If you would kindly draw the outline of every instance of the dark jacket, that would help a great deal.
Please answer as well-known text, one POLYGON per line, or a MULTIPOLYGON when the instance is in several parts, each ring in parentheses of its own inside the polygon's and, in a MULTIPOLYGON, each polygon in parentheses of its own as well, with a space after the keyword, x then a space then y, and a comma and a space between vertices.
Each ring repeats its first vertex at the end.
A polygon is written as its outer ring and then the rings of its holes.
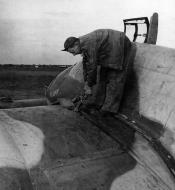
POLYGON ((109 29, 100 29, 92 32, 86 35, 79 37, 80 41, 80 45, 82 52, 83 57, 84 71, 85 79, 88 83, 89 86, 93 86, 96 82, 97 69, 97 65, 102 65, 100 66, 113 69, 121 70, 123 69, 124 51, 124 40, 126 37, 124 33, 122 32, 117 31, 109 29))

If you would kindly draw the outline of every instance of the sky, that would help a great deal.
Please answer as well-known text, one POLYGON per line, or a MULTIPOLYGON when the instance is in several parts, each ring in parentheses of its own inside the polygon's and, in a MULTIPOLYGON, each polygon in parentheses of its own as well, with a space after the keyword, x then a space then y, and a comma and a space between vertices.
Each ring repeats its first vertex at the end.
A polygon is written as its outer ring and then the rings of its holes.
POLYGON ((138 17, 148 16, 148 19, 156 11, 159 15, 159 28, 157 45, 160 45, 175 48, 175 15, 174 10, 175 4, 174 0, 118 0, 0 0, 0 64, 8 64, 6 63, 14 64, 72 64, 79 60, 79 57, 74 57, 65 52, 61 52, 65 39, 70 36, 80 36, 99 28, 109 28, 123 31, 123 19, 138 17))

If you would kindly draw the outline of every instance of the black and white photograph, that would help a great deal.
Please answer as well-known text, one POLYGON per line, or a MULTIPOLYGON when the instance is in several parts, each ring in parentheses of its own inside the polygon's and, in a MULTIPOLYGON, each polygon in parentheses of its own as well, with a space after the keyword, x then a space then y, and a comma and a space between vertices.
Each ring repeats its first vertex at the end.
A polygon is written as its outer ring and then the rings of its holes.
POLYGON ((175 15, 174 10, 175 0, 57 0, 0 0, 0 190, 175 190, 175 15))

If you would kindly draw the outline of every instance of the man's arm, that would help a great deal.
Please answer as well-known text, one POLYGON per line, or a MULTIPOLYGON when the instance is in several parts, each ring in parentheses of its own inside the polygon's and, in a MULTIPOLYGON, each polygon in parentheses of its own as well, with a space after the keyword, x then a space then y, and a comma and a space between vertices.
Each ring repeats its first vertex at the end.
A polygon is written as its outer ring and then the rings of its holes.
POLYGON ((89 87, 91 87, 96 84, 97 76, 97 55, 96 40, 94 41, 90 44, 88 51, 88 53, 89 57, 88 55, 87 71, 87 82, 89 87))

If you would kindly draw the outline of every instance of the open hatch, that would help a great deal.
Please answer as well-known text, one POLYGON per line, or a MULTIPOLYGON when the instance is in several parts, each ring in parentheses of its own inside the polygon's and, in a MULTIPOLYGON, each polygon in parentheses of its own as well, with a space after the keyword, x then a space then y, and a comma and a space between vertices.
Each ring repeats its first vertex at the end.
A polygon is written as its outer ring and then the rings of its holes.
POLYGON ((156 13, 154 13, 150 19, 150 22, 148 18, 149 17, 141 17, 126 19, 123 20, 124 26, 124 30, 125 34, 129 37, 131 41, 136 42, 147 43, 152 44, 156 44, 158 31, 158 14, 156 13))

